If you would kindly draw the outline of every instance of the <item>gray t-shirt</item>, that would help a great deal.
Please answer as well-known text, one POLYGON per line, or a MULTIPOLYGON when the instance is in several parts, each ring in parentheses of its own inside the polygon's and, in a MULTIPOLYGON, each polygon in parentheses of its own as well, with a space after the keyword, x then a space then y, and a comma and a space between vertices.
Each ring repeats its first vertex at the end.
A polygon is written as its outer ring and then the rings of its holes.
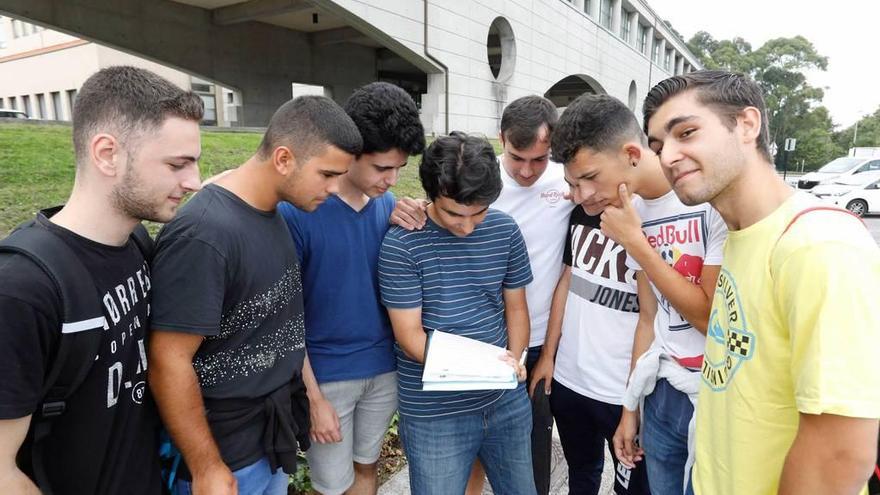
POLYGON ((206 336, 193 361, 208 409, 208 417, 225 461, 234 469, 243 462, 259 460, 262 449, 259 444, 265 420, 247 424, 247 432, 237 431, 228 438, 217 438, 219 418, 212 417, 210 402, 255 399, 266 396, 299 375, 305 354, 303 304, 300 271, 295 246, 282 217, 277 211, 267 212, 255 209, 229 191, 215 185, 209 185, 193 197, 159 233, 152 271, 153 293, 152 328, 206 336))

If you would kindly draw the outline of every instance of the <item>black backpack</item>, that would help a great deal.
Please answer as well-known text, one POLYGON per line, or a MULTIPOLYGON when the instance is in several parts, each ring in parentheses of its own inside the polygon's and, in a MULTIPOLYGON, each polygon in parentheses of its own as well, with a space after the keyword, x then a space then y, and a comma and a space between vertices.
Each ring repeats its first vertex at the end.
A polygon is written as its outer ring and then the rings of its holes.
MULTIPOLYGON (((60 210, 59 206, 39 211, 36 218, 19 225, 7 238, 0 241, 0 253, 16 253, 26 256, 41 268, 51 279, 62 304, 62 317, 61 336, 55 358, 48 370, 43 385, 42 400, 31 420, 30 460, 35 481, 43 494, 51 495, 51 490, 44 467, 40 443, 50 434, 53 420, 65 412, 67 399, 77 390, 92 367, 103 337, 105 318, 100 297, 96 292, 94 279, 63 239, 40 223, 38 219, 46 220, 60 210)), ((139 224, 130 237, 149 263, 152 255, 153 242, 145 228, 139 224)))

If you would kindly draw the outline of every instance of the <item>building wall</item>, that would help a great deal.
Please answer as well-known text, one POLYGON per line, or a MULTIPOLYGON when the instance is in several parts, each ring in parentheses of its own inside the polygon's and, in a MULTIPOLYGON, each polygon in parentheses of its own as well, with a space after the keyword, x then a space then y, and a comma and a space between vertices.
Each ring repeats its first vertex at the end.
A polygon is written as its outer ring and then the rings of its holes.
MULTIPOLYGON (((570 75, 585 75, 597 89, 629 103, 631 85, 635 83, 637 104, 633 111, 640 113, 642 99, 653 84, 666 77, 698 65, 697 61, 645 3, 638 0, 428 0, 428 52, 449 68, 449 130, 460 129, 492 135, 497 135, 501 111, 512 99, 529 94, 543 94, 557 82, 570 75), (492 21, 502 16, 512 28, 516 55, 502 62, 501 77, 495 78, 490 70, 487 53, 487 39, 492 21), (650 27, 648 53, 640 53, 638 45, 638 23, 650 27), (601 9, 604 1, 612 13, 610 27, 601 26, 601 9), (650 60, 655 38, 661 54, 656 64, 650 60), (630 24, 629 41, 621 39, 622 23, 630 24), (664 67, 666 50, 671 50, 669 68, 664 67)), ((402 45, 426 58, 424 46, 424 3, 416 0, 333 0, 336 4, 355 14, 366 24, 378 27, 402 45)), ((429 74, 429 93, 423 97, 423 118, 429 131, 443 132, 445 123, 444 78, 437 74, 429 74)))
MULTIPOLYGON (((76 93, 88 77, 101 68, 117 65, 130 65, 150 70, 184 89, 191 89, 194 81, 190 75, 175 69, 128 53, 24 22, 6 17, 0 17, 0 107, 25 110, 31 118, 68 121, 72 119, 72 104, 76 93)), ((218 97, 228 109, 223 115, 227 124, 229 120, 236 121, 236 105, 241 104, 236 97, 233 103, 227 103, 229 90, 224 88, 218 97)))

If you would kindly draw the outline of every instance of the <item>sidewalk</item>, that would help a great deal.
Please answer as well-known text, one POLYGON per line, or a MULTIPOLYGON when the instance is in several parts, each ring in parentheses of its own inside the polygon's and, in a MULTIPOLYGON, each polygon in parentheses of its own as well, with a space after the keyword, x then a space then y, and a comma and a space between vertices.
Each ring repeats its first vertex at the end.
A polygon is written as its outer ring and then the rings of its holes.
MULTIPOLYGON (((557 431, 554 425, 553 436, 551 471, 551 480, 550 495, 568 495, 568 468, 563 455, 557 431)), ((404 468, 379 488, 378 495, 410 495, 409 485, 408 470, 404 468)), ((606 461, 603 476, 603 481, 600 495, 613 495, 613 468, 610 458, 606 452, 606 461)), ((485 495, 489 495, 493 493, 487 481, 483 493, 485 495)))

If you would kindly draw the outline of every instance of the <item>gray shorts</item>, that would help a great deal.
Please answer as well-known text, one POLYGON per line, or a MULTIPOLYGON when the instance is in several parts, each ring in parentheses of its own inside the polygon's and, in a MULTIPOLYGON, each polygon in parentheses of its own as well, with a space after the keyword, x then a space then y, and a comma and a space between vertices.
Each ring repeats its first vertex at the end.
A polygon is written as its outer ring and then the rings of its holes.
POLYGON ((329 382, 318 385, 322 393, 333 406, 339 418, 342 441, 337 443, 321 444, 314 442, 306 453, 313 489, 325 495, 343 494, 353 483, 355 475, 353 463, 372 464, 378 460, 383 440, 398 403, 397 372, 393 371, 370 378, 329 382))

